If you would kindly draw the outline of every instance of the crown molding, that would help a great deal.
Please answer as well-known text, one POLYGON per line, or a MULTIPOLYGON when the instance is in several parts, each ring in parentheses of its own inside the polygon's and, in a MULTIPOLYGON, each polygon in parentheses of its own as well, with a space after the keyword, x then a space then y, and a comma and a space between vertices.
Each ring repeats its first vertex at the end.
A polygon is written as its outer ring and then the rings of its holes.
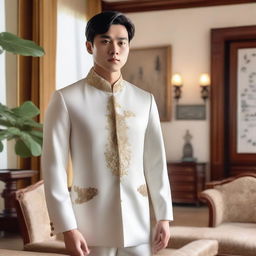
POLYGON ((111 10, 125 13, 132 12, 141 12, 161 10, 188 8, 203 7, 223 5, 230 5, 250 3, 255 3, 255 0, 160 0, 156 1, 152 0, 139 0, 141 1, 136 0, 126 1, 108 2, 101 0, 102 8, 103 11, 111 10))

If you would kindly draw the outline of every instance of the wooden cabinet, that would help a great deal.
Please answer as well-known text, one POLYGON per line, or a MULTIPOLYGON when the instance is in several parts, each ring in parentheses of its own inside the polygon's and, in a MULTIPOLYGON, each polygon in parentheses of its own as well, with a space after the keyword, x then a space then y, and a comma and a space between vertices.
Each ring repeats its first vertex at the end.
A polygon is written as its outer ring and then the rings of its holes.
POLYGON ((168 172, 171 188, 172 195, 172 199, 174 203, 192 203, 199 204, 198 195, 200 191, 204 190, 205 186, 206 163, 182 162, 177 163, 168 163, 168 172))

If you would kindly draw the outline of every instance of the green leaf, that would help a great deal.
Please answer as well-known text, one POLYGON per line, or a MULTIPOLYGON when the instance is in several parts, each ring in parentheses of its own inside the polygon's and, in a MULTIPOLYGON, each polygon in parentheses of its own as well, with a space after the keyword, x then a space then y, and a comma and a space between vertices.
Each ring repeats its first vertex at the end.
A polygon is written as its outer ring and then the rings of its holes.
POLYGON ((29 131, 29 134, 36 137, 41 138, 43 138, 43 132, 41 131, 35 130, 31 130, 33 131, 29 131))
POLYGON ((20 106, 16 108, 11 109, 11 111, 15 113, 17 116, 25 118, 32 118, 40 114, 40 111, 33 102, 29 101, 26 101, 20 106))
POLYGON ((5 120, 0 117, 0 126, 2 126, 9 127, 14 125, 8 120, 5 120))
POLYGON ((44 52, 43 48, 39 46, 34 42, 30 40, 23 40, 25 39, 20 38, 13 34, 8 32, 3 32, 1 33, 0 34, 0 45, 4 51, 5 50, 11 52, 15 54, 18 54, 26 56, 31 56, 38 57, 43 56, 45 52, 44 52))
POLYGON ((4 130, 1 130, 0 133, 0 140, 7 139, 8 138, 8 134, 9 134, 7 130, 8 129, 4 130))
POLYGON ((2 152, 4 147, 2 141, 0 141, 0 152, 2 152))
POLYGON ((42 151, 42 148, 40 144, 35 140, 27 133, 25 132, 21 132, 21 136, 20 137, 21 139, 30 151, 31 153, 31 155, 36 156, 40 156, 42 151))
MULTIPOLYGON (((0 54, 4 53, 3 52, 3 51, 0 47, 0 54)), ((1 152, 1 151, 0 150, 0 152, 1 152)))
POLYGON ((15 150, 16 154, 23 158, 31 157, 31 153, 29 149, 22 140, 18 139, 20 140, 17 140, 15 146, 15 150))
POLYGON ((35 121, 31 119, 32 120, 28 119, 25 119, 27 120, 23 120, 23 125, 26 126, 30 126, 32 128, 41 128, 39 129, 43 128, 43 124, 38 123, 35 121))
POLYGON ((33 139, 42 147, 43 142, 43 138, 35 137, 32 136, 33 139))
POLYGON ((7 132, 12 135, 17 136, 22 136, 22 131, 21 133, 20 129, 13 127, 9 127, 11 128, 6 129, 7 132))

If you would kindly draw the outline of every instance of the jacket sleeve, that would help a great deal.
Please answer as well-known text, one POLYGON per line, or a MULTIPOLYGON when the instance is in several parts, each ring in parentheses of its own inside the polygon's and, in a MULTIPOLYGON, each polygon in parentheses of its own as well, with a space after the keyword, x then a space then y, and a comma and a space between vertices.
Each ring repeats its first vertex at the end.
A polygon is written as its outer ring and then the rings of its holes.
POLYGON ((41 163, 43 176, 45 187, 45 193, 48 210, 52 224, 53 233, 58 233, 77 228, 75 216, 73 211, 72 204, 67 184, 67 173, 66 169, 69 151, 70 125, 70 121, 67 108, 64 101, 63 97, 60 92, 56 91, 52 96, 46 114, 44 125, 43 150, 41 163))
POLYGON ((157 221, 162 220, 173 220, 173 215, 171 194, 168 175, 167 171, 167 167, 164 144, 162 134, 160 122, 157 107, 153 95, 151 95, 151 104, 148 123, 146 132, 145 136, 144 149, 144 166, 146 179, 149 192, 151 198, 154 211, 155 215, 157 221))

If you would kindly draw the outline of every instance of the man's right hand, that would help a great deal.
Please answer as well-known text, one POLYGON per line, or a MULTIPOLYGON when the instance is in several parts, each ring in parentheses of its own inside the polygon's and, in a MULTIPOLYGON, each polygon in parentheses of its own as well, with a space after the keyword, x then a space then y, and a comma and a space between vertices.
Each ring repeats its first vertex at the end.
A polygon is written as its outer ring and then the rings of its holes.
POLYGON ((70 256, 84 256, 89 255, 90 251, 88 248, 86 241, 81 233, 76 229, 72 230, 68 230, 70 231, 63 232, 64 238, 64 240, 66 248, 70 254, 70 256))

